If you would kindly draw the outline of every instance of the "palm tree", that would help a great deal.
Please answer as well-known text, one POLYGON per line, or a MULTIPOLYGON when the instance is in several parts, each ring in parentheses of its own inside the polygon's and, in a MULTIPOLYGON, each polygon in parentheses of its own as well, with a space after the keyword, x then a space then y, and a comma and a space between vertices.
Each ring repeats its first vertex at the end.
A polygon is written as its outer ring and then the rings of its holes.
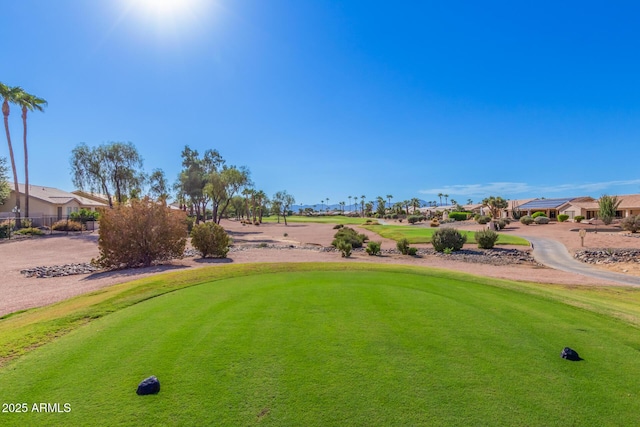
POLYGON ((346 202, 342 201, 340 202, 339 203, 339 204, 341 207, 342 214, 344 214, 344 211, 345 203, 346 202))
POLYGON ((321 210, 324 210, 324 201, 326 200, 322 199, 321 202, 321 210))
POLYGON ((14 187, 16 198, 15 212, 16 218, 16 226, 20 228, 20 197, 18 180, 17 175, 17 171, 15 163, 15 159, 13 151, 8 123, 8 119, 10 112, 9 103, 15 103, 19 93, 24 91, 19 87, 10 87, 0 82, 0 95, 3 99, 2 108, 4 119, 5 130, 7 139, 12 170, 14 182, 14 187))
POLYGON ((361 195, 361 208, 363 218, 364 216, 364 208, 365 200, 366 196, 365 195, 361 195))
POLYGON ((413 214, 415 215, 417 210, 420 206, 420 202, 418 198, 412 198, 410 202, 411 202, 411 206, 413 207, 413 214))
POLYGON ((387 200, 388 198, 388 206, 390 209, 391 205, 391 200, 393 197, 393 196, 388 194, 389 195, 386 195, 387 200))
POLYGON ((352 196, 348 195, 350 196, 348 196, 350 209, 351 209, 352 204, 351 203, 352 196))
POLYGON ((440 200, 440 205, 442 205, 442 201, 443 193, 439 193, 438 196, 440 200))
POLYGON ((448 200, 447 200, 449 196, 448 194, 444 194, 443 197, 445 197, 445 204, 448 205, 448 200))
POLYGON ((25 206, 24 210, 26 219, 29 217, 29 184, 28 161, 27 138, 27 111, 44 111, 44 106, 47 106, 47 101, 23 91, 17 94, 16 102, 22 109, 23 131, 24 160, 25 164, 25 206))
POLYGON ((327 213, 329 210, 329 199, 327 196, 326 200, 327 206, 327 213))
POLYGON ((467 204, 471 205, 472 203, 473 205, 473 201, 470 197, 467 201, 467 204))

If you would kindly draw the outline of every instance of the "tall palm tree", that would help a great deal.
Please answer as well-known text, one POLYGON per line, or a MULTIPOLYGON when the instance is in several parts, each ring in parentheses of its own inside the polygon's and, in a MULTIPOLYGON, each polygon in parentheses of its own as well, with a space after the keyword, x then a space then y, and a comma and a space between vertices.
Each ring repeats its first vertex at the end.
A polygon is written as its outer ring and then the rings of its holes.
POLYGON ((327 206, 327 213, 329 210, 329 199, 327 196, 326 200, 327 206))
POLYGON ((365 200, 366 196, 365 195, 361 195, 361 207, 362 217, 364 217, 364 208, 365 200))
POLYGON ((389 195, 386 195, 387 200, 388 198, 388 208, 391 208, 391 200, 393 197, 392 195, 388 194, 389 195))
POLYGON ((449 195, 448 194, 444 194, 443 197, 445 197, 445 204, 448 205, 448 199, 449 195))
POLYGON ((10 158, 12 169, 16 199, 15 211, 16 219, 16 226, 20 227, 20 197, 18 180, 14 154, 13 151, 8 123, 8 119, 10 112, 9 103, 15 103, 19 93, 24 91, 19 87, 10 87, 0 82, 0 95, 3 99, 2 107, 2 111, 4 118, 4 122, 9 151, 10 158))
POLYGON ((350 209, 351 209, 351 202, 352 196, 348 195, 350 196, 348 196, 350 209))
POLYGON ((442 205, 442 201, 443 193, 439 193, 438 196, 440 200, 440 205, 442 205))
POLYGON ((24 162, 25 164, 25 207, 24 205, 25 218, 29 218, 29 184, 28 161, 27 136, 27 112, 36 110, 42 112, 44 111, 44 107, 47 106, 47 102, 48 101, 23 91, 18 93, 16 99, 16 104, 21 107, 22 111, 23 129, 24 162))
POLYGON ((415 216, 416 212, 420 206, 420 202, 418 198, 412 198, 410 201, 413 208, 413 213, 415 216))
POLYGON ((472 203, 473 205, 473 201, 470 197, 467 201, 467 204, 471 205, 472 203))

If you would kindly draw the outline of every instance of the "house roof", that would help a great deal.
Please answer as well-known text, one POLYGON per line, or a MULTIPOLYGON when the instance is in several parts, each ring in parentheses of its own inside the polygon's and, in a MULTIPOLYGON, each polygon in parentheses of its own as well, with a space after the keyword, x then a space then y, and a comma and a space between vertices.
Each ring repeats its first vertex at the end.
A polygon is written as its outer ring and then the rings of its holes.
POLYGON ((636 209, 640 208, 640 194, 634 194, 630 195, 625 195, 617 196, 620 201, 619 209, 627 209, 631 208, 636 209))
POLYGON ((519 206, 519 208, 524 210, 541 209, 556 209, 562 205, 570 202, 577 198, 556 198, 552 199, 535 199, 519 206))
MULTIPOLYGON (((29 197, 41 200, 45 202, 57 205, 63 205, 75 200, 82 206, 97 207, 106 206, 106 204, 55 188, 35 185, 29 185, 29 197)), ((19 192, 24 195, 25 189, 25 184, 19 184, 19 192)))

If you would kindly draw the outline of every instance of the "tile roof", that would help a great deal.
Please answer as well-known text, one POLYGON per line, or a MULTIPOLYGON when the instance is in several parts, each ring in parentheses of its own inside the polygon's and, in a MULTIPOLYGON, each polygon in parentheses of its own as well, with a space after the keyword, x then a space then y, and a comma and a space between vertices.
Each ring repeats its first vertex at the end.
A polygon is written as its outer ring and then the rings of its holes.
MULTIPOLYGON (((75 200, 80 204, 84 206, 91 206, 93 207, 106 206, 106 204, 102 203, 52 187, 47 187, 35 185, 30 185, 29 192, 30 197, 54 204, 58 205, 62 204, 63 205, 75 200)), ((19 188, 20 194, 24 194, 25 190, 25 184, 19 184, 19 188)))

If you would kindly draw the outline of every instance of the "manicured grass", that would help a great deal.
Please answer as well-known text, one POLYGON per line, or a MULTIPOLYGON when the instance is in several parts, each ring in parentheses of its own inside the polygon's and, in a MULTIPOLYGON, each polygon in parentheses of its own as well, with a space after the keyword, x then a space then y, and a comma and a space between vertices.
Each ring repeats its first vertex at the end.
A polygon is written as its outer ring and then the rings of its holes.
POLYGON ((1 425, 254 425, 600 425, 637 425, 640 421, 638 335, 640 293, 637 289, 614 288, 576 289, 497 280, 417 267, 342 263, 233 265, 155 276, 42 309, 20 313, 0 321, 0 337, 17 321, 33 327, 57 319, 74 331, 0 368, 0 392, 3 402, 69 402, 72 412, 59 414, 0 414, 1 425), (136 383, 151 374, 158 375, 163 388, 158 396, 136 396, 136 383), (558 357, 562 348, 568 345, 578 350, 585 361, 571 363, 558 357), (79 328, 72 318, 98 317, 110 313, 79 328))
MULTIPOLYGON (((412 244, 425 243, 430 243, 433 235, 438 228, 431 228, 415 226, 385 225, 376 225, 372 226, 363 226, 363 227, 384 237, 398 241, 405 238, 412 244)), ((523 238, 502 233, 498 233, 499 237, 496 244, 501 245, 520 245, 529 246, 529 242, 523 238)), ((475 243, 474 237, 475 233, 472 231, 459 230, 460 233, 467 236, 467 243, 475 243)))
MULTIPOLYGON (((336 224, 340 224, 349 225, 347 224, 359 225, 364 224, 368 221, 376 221, 375 219, 354 217, 348 217, 339 215, 333 216, 299 216, 296 215, 287 217, 287 222, 298 223, 315 223, 336 224)), ((263 222, 275 223, 277 220, 277 216, 263 217, 263 222)), ((284 223, 282 216, 279 222, 284 223)))

